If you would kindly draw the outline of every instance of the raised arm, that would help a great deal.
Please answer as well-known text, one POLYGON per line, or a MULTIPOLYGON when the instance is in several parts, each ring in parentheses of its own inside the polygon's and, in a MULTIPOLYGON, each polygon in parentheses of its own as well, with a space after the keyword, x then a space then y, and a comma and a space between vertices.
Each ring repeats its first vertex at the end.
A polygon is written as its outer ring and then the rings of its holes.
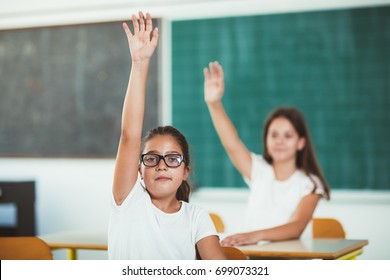
POLYGON ((236 129, 225 111, 222 103, 222 99, 224 92, 224 74, 221 65, 217 62, 209 62, 209 69, 204 67, 204 75, 205 79, 204 86, 204 97, 208 107, 213 123, 221 142, 233 164, 242 175, 251 180, 251 166, 252 166, 250 153, 239 137, 236 129))
POLYGON ((146 85, 148 71, 151 57, 157 46, 159 34, 156 27, 153 31, 151 15, 147 13, 145 18, 142 12, 139 12, 139 24, 135 15, 131 16, 134 29, 134 33, 131 32, 127 24, 123 22, 123 27, 127 36, 132 62, 130 77, 124 102, 122 114, 121 129, 121 134, 117 154, 114 176, 113 189, 113 193, 115 201, 119 206, 122 203, 132 189, 137 179, 138 173, 138 165, 141 146, 141 138, 144 113, 146 85))

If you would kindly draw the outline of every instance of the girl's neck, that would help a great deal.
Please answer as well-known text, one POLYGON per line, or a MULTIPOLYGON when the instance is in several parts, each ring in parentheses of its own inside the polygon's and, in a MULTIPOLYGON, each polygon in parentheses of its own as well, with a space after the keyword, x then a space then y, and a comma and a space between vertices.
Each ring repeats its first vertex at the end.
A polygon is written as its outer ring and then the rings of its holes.
POLYGON ((286 180, 292 176, 297 169, 295 162, 295 160, 296 159, 284 162, 274 162, 273 165, 274 172, 276 180, 281 181, 282 181, 286 180))
POLYGON ((176 199, 176 197, 172 199, 160 199, 152 198, 152 201, 153 205, 162 211, 169 214, 171 213, 175 213, 179 211, 181 207, 181 202, 176 199))

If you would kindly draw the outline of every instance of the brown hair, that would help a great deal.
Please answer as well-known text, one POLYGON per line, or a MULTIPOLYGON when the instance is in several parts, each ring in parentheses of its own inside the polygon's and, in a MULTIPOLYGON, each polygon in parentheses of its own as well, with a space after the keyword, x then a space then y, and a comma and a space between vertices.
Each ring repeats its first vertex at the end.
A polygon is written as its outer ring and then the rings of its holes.
MULTIPOLYGON (((143 140, 143 145, 141 150, 143 151, 147 142, 153 138, 157 136, 168 135, 174 138, 177 142, 181 148, 184 158, 183 162, 186 168, 190 166, 189 145, 184 135, 180 131, 175 128, 171 126, 159 126, 150 130, 149 130, 143 140)), ((183 180, 180 186, 177 191, 176 196, 177 199, 182 201, 189 202, 189 198, 191 190, 191 186, 187 180, 183 180)))
POLYGON ((314 193, 317 186, 316 182, 311 178, 311 174, 315 175, 319 178, 321 182, 324 187, 325 193, 325 198, 329 200, 330 198, 330 188, 324 177, 320 167, 317 161, 313 145, 310 137, 308 128, 305 119, 303 115, 298 109, 290 107, 280 107, 271 112, 266 120, 264 127, 263 136, 263 156, 266 161, 270 164, 272 164, 272 157, 269 155, 266 143, 266 140, 269 128, 272 121, 278 118, 284 118, 290 121, 293 126, 301 138, 305 138, 305 145, 303 149, 297 152, 296 161, 296 166, 305 172, 313 182, 315 186, 312 193, 314 193))

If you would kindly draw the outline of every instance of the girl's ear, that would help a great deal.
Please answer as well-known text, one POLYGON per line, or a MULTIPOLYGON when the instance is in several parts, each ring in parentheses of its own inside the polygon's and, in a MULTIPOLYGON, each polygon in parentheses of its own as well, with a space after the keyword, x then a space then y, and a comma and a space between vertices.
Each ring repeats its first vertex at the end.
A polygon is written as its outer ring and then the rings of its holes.
POLYGON ((305 147, 306 143, 306 139, 304 137, 300 137, 302 138, 299 138, 298 143, 298 148, 297 146, 298 151, 300 151, 305 147))
POLYGON ((185 167, 184 171, 184 175, 182 176, 184 176, 183 180, 187 180, 190 170, 190 167, 186 166, 188 167, 185 167))

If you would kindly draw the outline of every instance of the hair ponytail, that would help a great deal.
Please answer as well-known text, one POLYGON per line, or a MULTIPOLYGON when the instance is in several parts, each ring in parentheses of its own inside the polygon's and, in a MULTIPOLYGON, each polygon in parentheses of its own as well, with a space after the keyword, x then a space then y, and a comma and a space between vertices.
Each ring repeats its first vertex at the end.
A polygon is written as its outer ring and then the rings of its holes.
POLYGON ((177 191, 176 196, 177 200, 186 201, 184 202, 189 202, 189 198, 191 191, 191 187, 189 183, 185 180, 184 179, 182 183, 180 186, 177 191))

